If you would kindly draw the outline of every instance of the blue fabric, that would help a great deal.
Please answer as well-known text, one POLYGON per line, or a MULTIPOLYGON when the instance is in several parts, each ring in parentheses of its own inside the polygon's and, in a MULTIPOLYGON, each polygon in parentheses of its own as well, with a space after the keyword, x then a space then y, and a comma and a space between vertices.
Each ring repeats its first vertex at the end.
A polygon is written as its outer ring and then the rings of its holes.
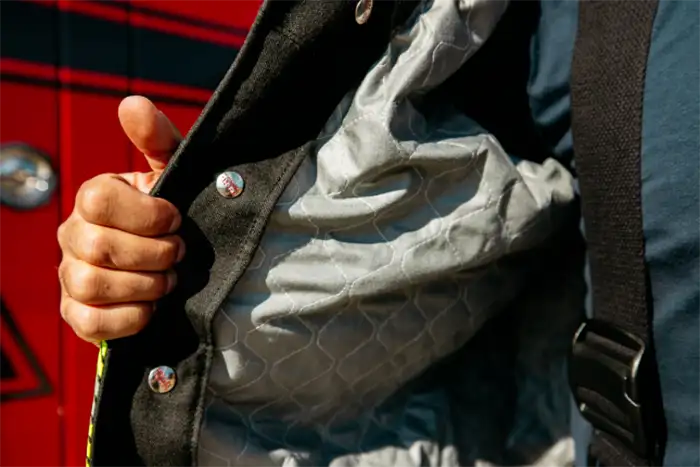
POLYGON ((528 86, 528 93, 532 114, 538 128, 558 159, 567 165, 572 162, 573 152, 570 124, 570 95, 569 82, 573 49, 577 24, 578 5, 576 1, 566 0, 547 0, 540 2, 540 20, 532 40, 530 50, 531 69, 528 86))
POLYGON ((655 21, 647 67, 643 113, 642 166, 642 203, 646 250, 654 307, 654 330, 665 411, 668 427, 668 442, 664 464, 671 466, 700 466, 700 273, 699 238, 700 226, 700 5, 697 1, 661 0, 655 21))
MULTIPOLYGON (((700 64, 699 1, 662 0, 655 20, 645 86, 642 152, 642 195, 646 251, 655 311, 654 330, 669 437, 664 465, 675 466, 700 465, 700 258, 699 254, 700 240, 700 64)), ((570 107, 568 82, 577 20, 577 2, 566 0, 541 1, 541 21, 531 47, 532 70, 529 89, 533 116, 558 158, 566 163, 572 159, 572 145, 569 118, 570 107)), ((573 409, 572 429, 577 448, 577 465, 585 465, 590 428, 573 409)))
MULTIPOLYGON (((531 111, 537 127, 559 161, 573 168, 573 146, 570 122, 571 105, 569 84, 578 17, 578 2, 570 0, 545 0, 540 2, 540 17, 538 26, 531 43, 530 52, 531 71, 529 79, 528 90, 531 111)), ((578 447, 588 445, 591 432, 590 427, 581 416, 572 399, 571 408, 571 428, 576 447, 576 465, 587 465, 586 450, 578 447)), ((586 311, 590 313, 590 293, 587 293, 586 311)))

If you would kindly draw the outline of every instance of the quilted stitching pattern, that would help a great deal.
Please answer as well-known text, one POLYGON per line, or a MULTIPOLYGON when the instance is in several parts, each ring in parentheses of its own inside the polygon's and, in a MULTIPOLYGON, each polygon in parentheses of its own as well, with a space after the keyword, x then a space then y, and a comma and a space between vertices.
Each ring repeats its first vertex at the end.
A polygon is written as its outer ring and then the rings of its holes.
POLYGON ((441 423, 449 418, 448 408, 438 395, 405 394, 406 383, 441 358, 462 346, 522 285, 526 270, 499 259, 512 252, 531 248, 542 242, 554 230, 550 209, 556 204, 566 204, 574 197, 570 176, 553 160, 539 166, 523 162, 515 165, 493 138, 466 117, 453 112, 427 116, 420 113, 421 96, 445 80, 468 59, 489 34, 504 9, 504 3, 492 0, 436 0, 426 3, 391 45, 357 90, 340 103, 317 142, 313 156, 304 161, 275 208, 253 261, 214 320, 216 352, 210 379, 210 395, 200 438, 199 465, 363 465, 456 464, 454 452, 428 456, 424 440, 449 443, 441 423), (407 407, 422 408, 420 419, 412 420, 407 407), (376 459, 358 453, 388 449, 376 459))

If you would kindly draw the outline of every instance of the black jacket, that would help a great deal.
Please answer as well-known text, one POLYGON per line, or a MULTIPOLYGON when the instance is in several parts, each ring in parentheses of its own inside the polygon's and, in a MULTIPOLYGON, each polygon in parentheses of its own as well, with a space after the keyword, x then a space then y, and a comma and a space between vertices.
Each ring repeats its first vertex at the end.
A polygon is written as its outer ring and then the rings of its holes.
MULTIPOLYGON (((147 329, 135 337, 111 342, 103 349, 91 425, 87 465, 191 465, 195 463, 208 369, 212 361, 211 318, 249 263, 273 206, 339 100, 359 82, 384 50, 395 28, 403 24, 420 2, 412 0, 360 1, 371 5, 371 15, 365 25, 356 22, 356 0, 267 0, 240 53, 152 192, 174 203, 184 215, 182 234, 189 252, 178 268, 180 280, 177 290, 157 305, 157 312, 147 329), (226 170, 236 170, 246 182, 242 196, 230 199, 217 194, 215 176, 226 170), (172 391, 162 394, 152 391, 147 383, 150 370, 163 364, 175 370, 177 383, 172 391)), ((508 151, 539 162, 548 154, 531 121, 525 89, 529 38, 538 11, 536 2, 513 3, 486 46, 438 92, 449 93, 453 102, 491 131, 508 151), (481 92, 469 94, 464 90, 477 88, 481 92), (507 115, 497 111, 507 105, 507 115)))

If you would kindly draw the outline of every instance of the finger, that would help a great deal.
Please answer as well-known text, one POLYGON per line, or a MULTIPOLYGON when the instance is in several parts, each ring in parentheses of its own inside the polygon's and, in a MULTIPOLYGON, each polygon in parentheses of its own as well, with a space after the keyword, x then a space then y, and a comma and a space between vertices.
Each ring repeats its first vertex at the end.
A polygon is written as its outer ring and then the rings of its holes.
POLYGON ((118 175, 128 182, 133 187, 143 193, 149 194, 160 176, 160 172, 153 171, 151 172, 138 172, 122 173, 118 175))
POLYGON ((170 269, 183 258, 185 251, 185 245, 180 237, 173 235, 155 238, 143 237, 126 232, 85 222, 76 221, 69 224, 68 231, 62 231, 59 240, 62 250, 87 263, 98 267, 129 271, 156 272, 170 269))
POLYGON ((182 139, 181 134, 165 115, 157 109, 151 101, 141 96, 129 96, 120 103, 118 110, 118 116, 122 127, 125 133, 139 151, 144 154, 151 168, 155 171, 162 171, 168 161, 182 139))
POLYGON ((116 229, 143 236, 160 236, 174 232, 179 228, 181 221, 180 213, 174 205, 163 199, 150 196, 141 192, 130 185, 122 178, 113 174, 105 174, 96 177, 84 183, 79 190, 76 200, 76 211, 86 222, 116 229))
POLYGON ((61 302, 61 313, 64 319, 81 339, 94 343, 103 340, 110 340, 133 335, 142 330, 148 324, 153 312, 153 303, 131 303, 98 307, 83 304, 65 295, 61 302))
POLYGON ((177 278, 174 271, 162 273, 122 271, 96 267, 78 259, 66 256, 59 267, 59 274, 66 293, 72 298, 84 304, 91 305, 100 305, 157 300, 171 291, 176 284, 177 278))

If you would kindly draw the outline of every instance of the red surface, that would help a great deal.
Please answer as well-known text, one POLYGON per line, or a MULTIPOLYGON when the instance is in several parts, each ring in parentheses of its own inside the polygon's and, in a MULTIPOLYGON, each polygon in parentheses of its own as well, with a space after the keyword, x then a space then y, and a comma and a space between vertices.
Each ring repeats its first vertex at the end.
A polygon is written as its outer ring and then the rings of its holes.
MULTIPOLYGON (((117 108, 121 98, 116 96, 2 81, 0 107, 0 141, 24 141, 51 155, 59 172, 59 188, 50 204, 32 211, 14 212, 2 206, 0 214, 0 248, 1 294, 16 323, 46 372, 54 389, 53 394, 24 400, 3 402, 0 411, 0 466, 84 465, 86 439, 93 393, 97 348, 78 339, 59 317, 59 289, 56 271, 61 256, 56 240, 56 228, 72 211, 75 193, 84 181, 100 173, 148 169, 142 156, 130 146, 118 123, 117 108)), ((61 0, 60 8, 78 10, 85 15, 152 28, 199 39, 238 46, 243 40, 239 33, 222 31, 199 24, 178 23, 176 18, 154 20, 148 9, 247 30, 254 18, 261 0, 161 1, 134 0, 135 10, 126 15, 113 5, 83 1, 61 0)), ((208 90, 132 79, 128 76, 113 76, 3 58, 0 64, 4 73, 62 84, 83 84, 125 94, 132 92, 205 102, 212 92, 208 90)), ((156 97, 155 103, 185 135, 199 115, 202 106, 159 102, 156 97)), ((21 389, 22 385, 32 385, 33 379, 26 366, 18 365, 20 377, 1 386, 3 391, 21 389)), ((19 354, 2 330, 6 354, 19 354)), ((50 6, 52 1, 40 1, 50 6)))
POLYGON ((135 5, 155 10, 222 25, 237 27, 244 29, 249 28, 253 21, 262 2, 261 0, 225 0, 173 1, 151 0, 134 0, 135 5))
POLYGON ((12 368, 14 374, 12 378, 3 379, 0 389, 3 395, 11 396, 35 390, 41 385, 41 381, 39 377, 33 369, 27 357, 20 346, 19 341, 18 336, 11 332, 10 327, 6 325, 4 316, 0 322, 0 339, 3 355, 11 362, 12 368))
POLYGON ((8 58, 0 58, 0 68, 4 74, 34 78, 42 80, 58 80, 61 84, 72 85, 81 85, 104 90, 112 90, 126 93, 129 89, 131 93, 155 95, 179 99, 206 102, 211 95, 211 91, 195 87, 164 83, 140 79, 130 79, 125 76, 117 76, 89 71, 72 69, 64 67, 57 68, 53 66, 28 62, 23 60, 8 58))
MULTIPOLYGON (((0 464, 5 466, 22 465, 58 465, 61 461, 60 398, 60 344, 59 291, 55 269, 59 256, 55 233, 60 218, 58 200, 56 196, 49 205, 31 211, 17 212, 4 207, 0 208, 0 263, 2 296, 22 335, 38 358, 54 389, 50 396, 3 402, 0 417, 0 464), (40 439, 40 448, 34 443, 40 439)), ((24 84, 2 83, 2 98, 0 102, 1 142, 23 141, 55 157, 58 149, 57 120, 57 92, 51 89, 40 89, 24 84)), ((3 346, 9 344, 7 351, 12 354, 11 342, 4 342, 3 346)), ((13 389, 3 387, 3 391, 13 389)))
MULTIPOLYGON (((84 1, 71 1, 59 0, 63 3, 60 8, 72 11, 79 11, 85 14, 90 14, 105 18, 110 18, 116 21, 126 21, 125 16, 117 12, 116 4, 130 1, 136 6, 181 17, 185 20, 191 19, 247 30, 255 19, 262 0, 181 0, 175 1, 153 0, 112 0, 115 6, 84 1)), ((57 0, 31 0, 37 3, 51 5, 57 0)))
POLYGON ((58 5, 61 10, 75 12, 94 17, 122 23, 129 22, 140 27, 147 28, 200 40, 239 47, 245 37, 235 30, 246 30, 254 19, 261 2, 260 0, 196 1, 188 0, 175 2, 134 0, 133 4, 139 8, 128 11, 122 10, 116 2, 112 5, 72 0, 58 0, 58 5), (197 20, 224 27, 214 28, 205 23, 201 24, 187 23, 188 17, 197 20), (173 17, 160 17, 157 12, 165 13, 173 17), (227 32, 226 27, 232 28, 227 32))
POLYGON ((172 19, 166 19, 151 15, 133 11, 130 15, 131 19, 131 23, 139 27, 147 28, 187 37, 194 39, 216 43, 226 46, 240 47, 244 40, 244 36, 230 32, 211 29, 205 26, 184 24, 172 19))
POLYGON ((30 78, 34 78, 42 80, 55 80, 57 77, 57 71, 55 66, 31 62, 10 58, 0 58, 0 69, 5 74, 14 74, 24 76, 30 78))

